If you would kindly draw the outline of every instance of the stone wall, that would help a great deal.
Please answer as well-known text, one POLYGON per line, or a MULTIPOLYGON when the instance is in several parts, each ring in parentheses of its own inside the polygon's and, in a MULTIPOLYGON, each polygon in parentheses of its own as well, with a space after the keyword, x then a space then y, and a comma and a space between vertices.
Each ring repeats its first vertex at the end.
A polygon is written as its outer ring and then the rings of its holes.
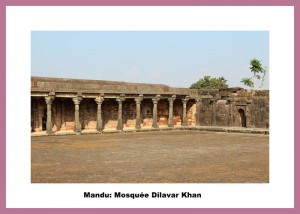
POLYGON ((168 125, 169 111, 169 105, 167 100, 165 99, 161 99, 160 101, 159 99, 158 106, 158 125, 168 125))
POLYGON ((81 103, 80 104, 80 113, 81 129, 96 129, 96 121, 97 105, 94 99, 83 99, 81 103))
POLYGON ((153 123, 153 103, 151 99, 146 99, 142 101, 141 106, 141 112, 142 122, 141 126, 144 127, 151 127, 153 123))
POLYGON ((112 99, 107 99, 109 100, 104 101, 102 105, 103 107, 103 115, 104 127, 107 128, 114 128, 117 126, 118 114, 118 105, 117 101, 112 99))
POLYGON ((182 124, 183 108, 182 103, 181 101, 177 99, 176 101, 175 99, 173 106, 174 104, 174 115, 173 122, 174 120, 174 125, 180 125, 182 124))

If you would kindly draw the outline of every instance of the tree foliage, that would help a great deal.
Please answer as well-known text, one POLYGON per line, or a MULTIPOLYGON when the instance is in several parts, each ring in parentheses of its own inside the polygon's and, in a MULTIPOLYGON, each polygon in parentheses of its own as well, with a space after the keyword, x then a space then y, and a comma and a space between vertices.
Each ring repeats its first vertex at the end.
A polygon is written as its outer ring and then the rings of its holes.
POLYGON ((204 76, 204 78, 200 79, 196 82, 191 85, 190 88, 191 89, 199 89, 203 88, 208 89, 215 89, 228 88, 227 80, 223 77, 214 78, 209 76, 204 76))
POLYGON ((266 68, 263 68, 261 61, 255 58, 251 60, 250 61, 250 69, 253 75, 252 77, 248 78, 244 78, 240 81, 245 85, 253 89, 255 89, 256 83, 257 81, 260 89, 262 87, 264 83, 264 79, 267 71, 266 68))

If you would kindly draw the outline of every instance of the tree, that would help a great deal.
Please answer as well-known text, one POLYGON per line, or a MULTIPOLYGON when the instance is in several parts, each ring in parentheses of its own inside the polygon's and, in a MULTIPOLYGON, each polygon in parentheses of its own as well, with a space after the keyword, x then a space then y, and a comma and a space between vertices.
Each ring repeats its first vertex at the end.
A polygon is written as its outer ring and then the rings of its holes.
POLYGON ((257 81, 260 89, 262 87, 264 83, 264 79, 267 71, 266 68, 263 68, 261 61, 255 58, 251 60, 250 61, 250 69, 253 74, 252 78, 244 78, 240 81, 245 85, 253 89, 254 91, 256 84, 257 81))
POLYGON ((208 76, 204 76, 204 78, 200 79, 196 82, 191 85, 190 88, 191 89, 199 89, 203 88, 208 89, 215 89, 228 88, 227 80, 223 77, 215 78, 208 76))

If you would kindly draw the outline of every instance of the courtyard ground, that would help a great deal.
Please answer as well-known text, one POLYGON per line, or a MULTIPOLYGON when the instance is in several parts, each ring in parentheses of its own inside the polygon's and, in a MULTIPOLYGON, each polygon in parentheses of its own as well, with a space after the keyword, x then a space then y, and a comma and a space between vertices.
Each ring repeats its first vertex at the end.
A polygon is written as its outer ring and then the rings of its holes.
POLYGON ((210 132, 191 130, 167 131, 105 134, 72 135, 58 136, 48 136, 32 137, 31 144, 31 183, 38 183, 269 183, 269 135, 261 134, 210 132))

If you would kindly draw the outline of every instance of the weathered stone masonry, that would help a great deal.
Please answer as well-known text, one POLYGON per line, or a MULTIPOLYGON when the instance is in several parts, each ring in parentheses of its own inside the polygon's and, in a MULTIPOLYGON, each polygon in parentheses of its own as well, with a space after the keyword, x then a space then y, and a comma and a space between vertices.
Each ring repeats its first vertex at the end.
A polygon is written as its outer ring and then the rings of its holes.
POLYGON ((223 126, 246 127, 269 128, 269 91, 250 91, 240 88, 232 88, 221 90, 201 90, 182 88, 173 88, 165 85, 155 84, 146 84, 91 80, 85 80, 54 78, 31 77, 31 132, 38 132, 45 131, 50 135, 57 131, 66 130, 72 130, 80 134, 82 130, 97 130, 99 133, 106 129, 114 129, 122 131, 125 128, 132 128, 138 130, 142 129, 146 127, 153 128, 181 126, 223 126))

